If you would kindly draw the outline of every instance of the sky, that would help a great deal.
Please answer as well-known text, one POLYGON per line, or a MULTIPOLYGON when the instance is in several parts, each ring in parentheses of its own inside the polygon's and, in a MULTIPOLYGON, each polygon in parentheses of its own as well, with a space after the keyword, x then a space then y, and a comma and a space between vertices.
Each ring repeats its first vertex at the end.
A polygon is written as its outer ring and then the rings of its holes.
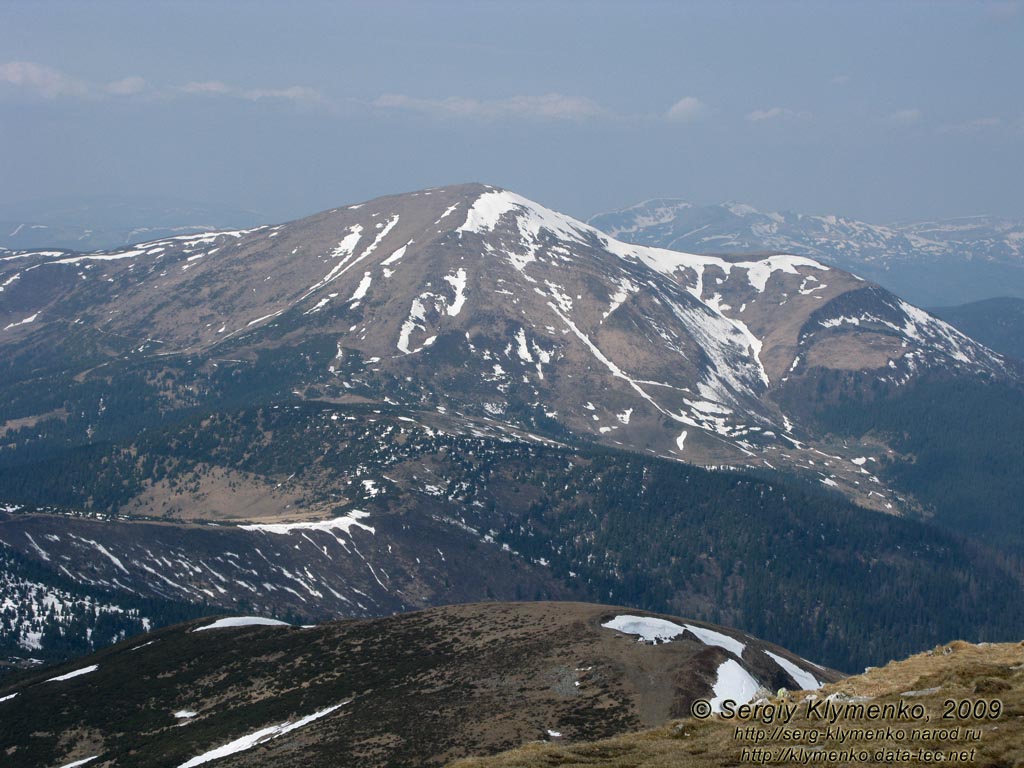
POLYGON ((580 218, 654 197, 680 197, 702 205, 737 200, 763 209, 842 214, 875 222, 984 214, 1024 219, 1024 2, 615 2, 490 0, 434 2, 103 1, 0 0, 0 207, 36 199, 159 196, 256 211, 276 222, 376 196, 472 180, 505 187, 580 218))

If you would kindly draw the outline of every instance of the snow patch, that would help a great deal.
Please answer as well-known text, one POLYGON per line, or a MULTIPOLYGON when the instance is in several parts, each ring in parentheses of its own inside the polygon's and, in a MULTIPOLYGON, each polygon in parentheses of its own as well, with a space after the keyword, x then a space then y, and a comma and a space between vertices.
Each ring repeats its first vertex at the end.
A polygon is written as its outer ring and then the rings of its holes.
POLYGON ((354 306, 358 304, 365 296, 372 282, 372 275, 370 271, 366 271, 358 286, 348 301, 355 303, 354 306))
POLYGON ((360 224, 354 224, 349 228, 349 232, 330 253, 329 259, 340 259, 338 263, 330 270, 326 276, 309 288, 300 301, 335 279, 342 274, 353 255, 356 246, 360 240, 363 228, 360 224))
POLYGON ((21 273, 15 273, 14 275, 8 278, 2 283, 0 283, 0 292, 3 292, 5 288, 21 277, 21 273))
POLYGON ((458 208, 458 202, 448 207, 441 215, 435 223, 438 223, 449 215, 458 208))
POLYGON ((545 230, 559 239, 586 244, 588 237, 592 238, 597 231, 589 226, 546 208, 517 194, 502 190, 491 190, 480 195, 468 211, 466 221, 455 231, 459 233, 468 232, 480 234, 493 230, 507 213, 516 212, 515 221, 523 248, 522 252, 507 250, 506 255, 515 268, 522 272, 528 264, 536 260, 536 255, 542 244, 540 238, 541 230, 545 230))
POLYGON ((515 209, 516 203, 512 194, 499 191, 492 191, 483 194, 475 200, 468 212, 465 221, 455 232, 465 232, 482 233, 488 231, 492 231, 504 214, 515 209))
POLYGON ((63 675, 47 679, 43 682, 53 682, 64 681, 94 672, 99 668, 98 665, 93 665, 67 673, 63 675))
POLYGON ((59 768, 76 768, 87 764, 98 758, 100 756, 92 756, 71 762, 63 765, 59 768))
POLYGON ((437 337, 436 333, 425 340, 420 348, 414 349, 410 347, 411 336, 417 330, 428 333, 428 311, 439 314, 443 313, 449 316, 457 316, 461 311, 465 302, 466 272, 460 268, 457 272, 444 278, 455 290, 455 298, 450 301, 446 296, 433 293, 428 291, 421 294, 412 301, 407 319, 403 322, 396 345, 397 349, 404 354, 411 354, 418 352, 434 343, 437 337))
POLYGON ((689 624, 679 624, 659 618, 630 615, 619 615, 600 626, 628 634, 637 635, 641 640, 649 642, 662 641, 669 641, 688 631, 695 635, 703 644, 720 647, 739 656, 743 654, 746 645, 720 632, 689 624))
POLYGON ((765 653, 770 657, 793 678, 796 683, 800 686, 802 690, 818 690, 823 685, 814 676, 787 659, 769 651, 765 650, 765 653))
POLYGON ((734 268, 746 270, 748 283, 759 293, 763 293, 772 274, 777 271, 799 276, 798 267, 806 267, 829 272, 829 267, 811 258, 786 254, 769 256, 759 260, 734 262, 715 256, 678 252, 660 248, 632 245, 603 236, 607 249, 622 258, 641 262, 661 273, 671 275, 681 270, 692 270, 697 276, 696 286, 688 290, 699 300, 703 291, 703 273, 706 267, 718 267, 728 276, 734 268))
POLYGON ((284 309, 277 311, 255 319, 248 322, 246 328, 262 322, 276 317, 284 312, 284 309))
POLYGON ((375 534, 375 529, 358 521, 369 517, 369 513, 359 510, 352 510, 348 515, 328 520, 288 523, 266 524, 254 524, 238 526, 243 530, 252 531, 262 531, 268 533, 283 535, 298 531, 314 530, 327 531, 341 530, 350 536, 350 529, 354 526, 375 534))
POLYGON ((289 721, 262 729, 246 736, 241 737, 233 741, 193 758, 182 764, 177 768, 192 768, 231 755, 248 750, 296 730, 324 717, 350 702, 346 701, 326 708, 293 722, 289 721))
POLYGON ((610 297, 610 304, 609 309, 602 314, 602 320, 606 319, 617 309, 622 305, 631 293, 636 293, 639 289, 632 281, 627 278, 623 278, 620 282, 618 291, 610 297))
POLYGON ((528 363, 533 363, 534 359, 530 351, 524 329, 521 326, 517 331, 515 338, 517 343, 517 354, 522 361, 528 363))
POLYGON ((412 350, 409 345, 412 333, 417 329, 426 331, 426 309, 423 304, 421 296, 412 301, 408 318, 404 321, 400 331, 399 339, 396 344, 397 349, 404 354, 411 354, 417 350, 412 350))
MULTIPOLYGON (((308 311, 303 314, 308 315, 318 312, 324 308, 331 301, 330 297, 325 297, 320 299, 316 305, 308 311)), ((218 333, 222 332, 224 329, 222 328, 218 333)))
POLYGON ((394 251, 391 256, 390 256, 381 262, 381 266, 388 266, 393 264, 402 258, 406 251, 408 244, 406 244, 394 251))
POLYGON ((670 621, 653 617, 646 617, 631 615, 619 615, 601 625, 602 627, 618 631, 624 634, 636 635, 644 642, 670 641, 686 631, 685 627, 670 621))
POLYGON ((4 327, 4 330, 9 330, 12 328, 19 326, 33 323, 38 317, 40 313, 36 313, 18 322, 14 322, 9 324, 4 327))
POLYGON ((143 254, 143 250, 128 250, 128 251, 106 254, 94 254, 82 255, 70 258, 62 259, 51 263, 62 264, 78 264, 85 260, 94 261, 108 261, 129 258, 143 254))
MULTIPOLYGON (((253 626, 292 626, 282 621, 262 617, 248 616, 231 617, 218 620, 210 624, 190 630, 194 633, 207 630, 238 627, 253 626)), ((176 713, 176 717, 183 716, 176 713)))
POLYGON ((452 285, 455 291, 455 297, 451 304, 447 306, 446 311, 448 315, 453 317, 458 315, 465 303, 465 290, 467 282, 467 274, 464 268, 459 268, 454 275, 448 275, 444 277, 445 281, 452 285))
POLYGON ((738 705, 749 703, 754 697, 757 691, 762 686, 737 661, 730 659, 722 663, 718 668, 716 681, 713 686, 714 697, 710 700, 711 712, 721 713, 723 703, 727 700, 732 700, 738 705))
POLYGON ((745 323, 738 319, 730 317, 724 313, 730 306, 721 303, 721 296, 716 293, 712 298, 703 302, 730 323, 740 332, 746 341, 751 355, 758 367, 758 372, 762 381, 766 386, 770 384, 769 378, 760 358, 763 342, 757 338, 745 323))
POLYGON ((720 647, 741 657, 745 649, 745 644, 740 642, 729 636, 717 631, 689 624, 686 624, 685 627, 706 645, 720 647))
POLYGON ((114 555, 101 544, 93 540, 75 536, 74 538, 89 544, 106 557, 118 568, 123 572, 130 575, 128 570, 123 564, 121 560, 114 555))

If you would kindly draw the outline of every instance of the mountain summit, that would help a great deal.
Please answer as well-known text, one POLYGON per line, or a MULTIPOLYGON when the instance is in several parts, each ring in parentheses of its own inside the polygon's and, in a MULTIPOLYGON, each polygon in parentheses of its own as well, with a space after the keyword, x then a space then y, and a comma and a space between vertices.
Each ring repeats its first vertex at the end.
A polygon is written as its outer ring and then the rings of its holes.
POLYGON ((503 189, 473 183, 385 197, 276 226, 171 238, 104 253, 20 252, 0 260, 0 346, 32 347, 80 330, 97 356, 85 369, 118 358, 250 362, 262 351, 321 340, 331 354, 308 357, 309 369, 290 385, 299 397, 367 398, 490 420, 556 438, 569 434, 701 464, 767 466, 792 464, 856 495, 864 467, 857 446, 825 472, 806 453, 814 437, 801 428, 798 404, 811 383, 831 371, 859 381, 899 386, 927 369, 997 376, 1007 371, 1001 358, 940 320, 851 274, 806 257, 775 253, 731 257, 690 254, 623 243, 590 226, 503 189))

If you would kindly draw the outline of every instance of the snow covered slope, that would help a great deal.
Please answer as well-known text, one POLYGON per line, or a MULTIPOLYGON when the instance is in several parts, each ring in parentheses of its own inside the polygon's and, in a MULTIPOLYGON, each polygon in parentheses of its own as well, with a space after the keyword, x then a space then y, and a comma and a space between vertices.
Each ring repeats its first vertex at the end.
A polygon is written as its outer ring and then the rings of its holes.
POLYGON ((911 301, 926 306, 953 304, 1006 295, 1024 297, 1024 222, 982 216, 927 222, 902 222, 886 226, 840 216, 762 211, 745 204, 729 203, 701 207, 682 200, 653 199, 622 210, 593 216, 589 223, 625 241, 703 253, 777 251, 806 255, 872 279, 911 301))
POLYGON ((182 602, 175 603, 152 596, 141 599, 138 592, 114 590, 76 578, 69 573, 68 566, 75 567, 70 559, 58 563, 41 557, 60 535, 36 530, 37 539, 30 534, 26 541, 33 554, 40 558, 40 563, 18 552, 0 537, 0 675, 12 669, 28 668, 91 652, 157 626, 203 614, 203 610, 182 602))

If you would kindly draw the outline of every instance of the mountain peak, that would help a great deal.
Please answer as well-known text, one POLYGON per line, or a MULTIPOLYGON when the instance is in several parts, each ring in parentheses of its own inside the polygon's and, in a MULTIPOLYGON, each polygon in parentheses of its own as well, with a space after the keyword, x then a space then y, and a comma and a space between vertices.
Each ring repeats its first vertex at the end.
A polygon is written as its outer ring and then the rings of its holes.
POLYGON ((695 254, 626 243, 509 190, 483 184, 461 184, 378 198, 275 226, 166 238, 119 251, 83 254, 25 253, 0 259, 0 345, 85 327, 107 346, 120 339, 112 354, 137 360, 226 359, 251 363, 268 349, 319 340, 325 351, 291 388, 298 396, 379 399, 418 408, 438 406, 476 418, 500 419, 522 430, 570 433, 697 463, 761 466, 789 462, 807 438, 778 402, 795 383, 820 370, 847 370, 852 359, 867 378, 899 384, 927 367, 948 366, 987 372, 1002 371, 1001 360, 941 322, 860 279, 808 257, 782 253, 724 256, 695 254))

